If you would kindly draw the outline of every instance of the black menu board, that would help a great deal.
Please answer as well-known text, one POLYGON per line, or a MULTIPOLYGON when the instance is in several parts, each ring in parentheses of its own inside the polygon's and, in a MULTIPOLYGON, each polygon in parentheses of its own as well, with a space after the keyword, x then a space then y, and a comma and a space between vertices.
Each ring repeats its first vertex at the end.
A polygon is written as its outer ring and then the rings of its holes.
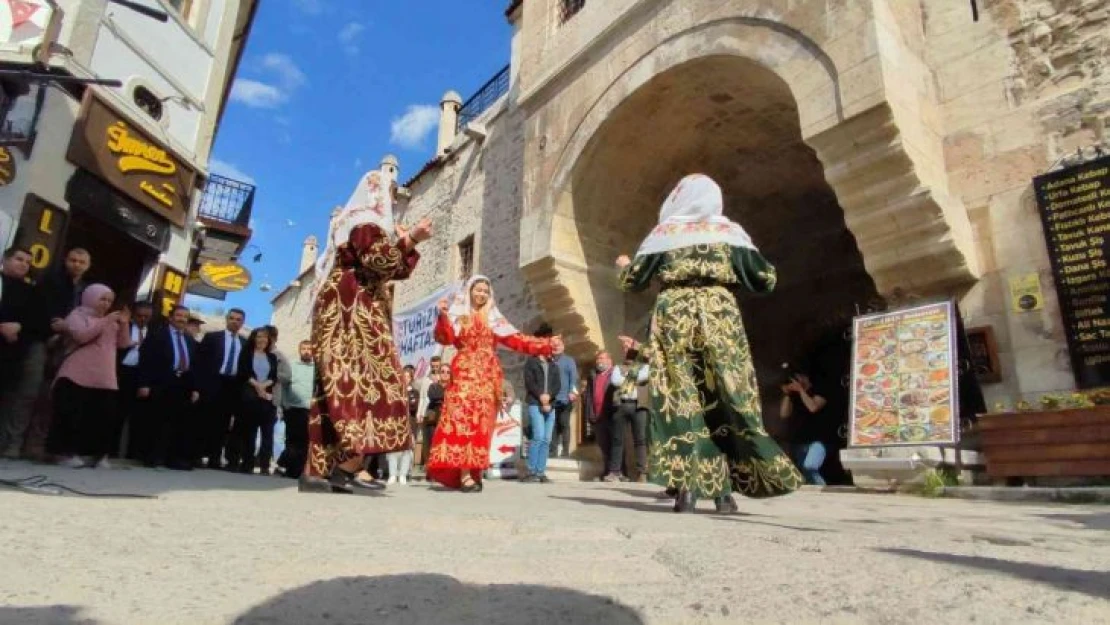
POLYGON ((1110 156, 1034 178, 1034 187, 1043 224, 1075 377, 1079 389, 1110 385, 1110 236, 1110 156))

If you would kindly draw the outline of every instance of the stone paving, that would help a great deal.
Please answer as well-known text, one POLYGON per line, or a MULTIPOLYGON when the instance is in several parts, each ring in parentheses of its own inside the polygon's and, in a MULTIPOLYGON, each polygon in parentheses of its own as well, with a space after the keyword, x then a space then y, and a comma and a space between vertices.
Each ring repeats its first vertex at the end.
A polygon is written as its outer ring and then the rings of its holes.
POLYGON ((186 474, 145 470, 74 471, 21 463, 0 464, 0 480, 39 474, 84 491, 154 494, 156 499, 135 500, 31 495, 0 488, 0 625, 212 624, 501 623, 999 623, 1110 623, 1110 508, 1097 506, 1026 505, 805 491, 776 501, 741 500, 741 515, 717 516, 706 502, 695 516, 674 515, 653 486, 574 483, 543 485, 491 482, 481 495, 438 492, 422 484, 393 488, 380 496, 299 495, 290 480, 199 471, 186 474))

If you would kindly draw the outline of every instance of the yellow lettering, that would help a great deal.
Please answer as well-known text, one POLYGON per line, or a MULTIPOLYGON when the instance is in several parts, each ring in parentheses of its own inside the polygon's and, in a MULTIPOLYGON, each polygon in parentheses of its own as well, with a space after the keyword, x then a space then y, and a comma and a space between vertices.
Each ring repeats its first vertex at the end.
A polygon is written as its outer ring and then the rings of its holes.
POLYGON ((7 149, 8 148, 0 148, 0 163, 6 163, 11 161, 11 156, 7 149))
POLYGON ((180 294, 183 286, 183 277, 175 273, 171 273, 167 272, 163 284, 164 289, 173 294, 180 294))
POLYGON ((38 269, 43 269, 49 265, 51 257, 51 253, 48 247, 40 243, 35 243, 30 248, 32 255, 32 265, 38 269))
POLYGON ((44 209, 40 218, 39 229, 40 232, 46 234, 53 234, 51 226, 53 211, 48 209, 44 209))
POLYGON ((140 182, 139 186, 141 190, 159 202, 170 208, 174 206, 173 196, 158 190, 148 181, 145 180, 140 182))
POLYGON ((165 151, 151 144, 131 135, 126 125, 122 122, 118 122, 106 130, 108 138, 107 146, 109 150, 120 156, 118 163, 118 167, 121 173, 144 172, 166 175, 171 175, 176 172, 176 164, 165 151))

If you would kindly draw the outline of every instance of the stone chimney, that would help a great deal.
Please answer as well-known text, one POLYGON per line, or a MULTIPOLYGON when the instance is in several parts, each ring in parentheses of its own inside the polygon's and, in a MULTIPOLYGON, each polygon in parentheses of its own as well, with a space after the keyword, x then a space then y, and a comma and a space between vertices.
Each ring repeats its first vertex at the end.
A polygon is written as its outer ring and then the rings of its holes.
POLYGON ((382 160, 380 164, 380 170, 388 183, 393 182, 397 182, 399 175, 399 163, 397 158, 391 154, 387 154, 382 160))
POLYGON ((304 273, 306 270, 315 265, 318 255, 318 242, 316 236, 310 235, 305 240, 303 247, 299 273, 304 273))
POLYGON ((462 98, 454 91, 447 91, 441 101, 441 111, 439 125, 437 148, 437 156, 445 155, 449 146, 454 142, 457 132, 458 114, 462 104, 462 98))

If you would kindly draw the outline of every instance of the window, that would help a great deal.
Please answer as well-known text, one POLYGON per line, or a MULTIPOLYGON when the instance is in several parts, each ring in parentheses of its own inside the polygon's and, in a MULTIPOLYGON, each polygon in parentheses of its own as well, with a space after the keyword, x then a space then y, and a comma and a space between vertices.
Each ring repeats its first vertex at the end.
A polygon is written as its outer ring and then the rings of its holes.
POLYGON ((179 14, 183 18, 188 19, 193 0, 166 0, 179 14))
POLYGON ((133 99, 136 105, 153 119, 157 121, 161 120, 164 111, 162 101, 151 91, 143 86, 136 86, 133 91, 133 99))
POLYGON ((470 278, 474 269, 474 236, 470 235, 458 244, 458 280, 466 280, 470 278))
POLYGON ((560 0, 560 20, 563 24, 584 8, 585 0, 560 0))

